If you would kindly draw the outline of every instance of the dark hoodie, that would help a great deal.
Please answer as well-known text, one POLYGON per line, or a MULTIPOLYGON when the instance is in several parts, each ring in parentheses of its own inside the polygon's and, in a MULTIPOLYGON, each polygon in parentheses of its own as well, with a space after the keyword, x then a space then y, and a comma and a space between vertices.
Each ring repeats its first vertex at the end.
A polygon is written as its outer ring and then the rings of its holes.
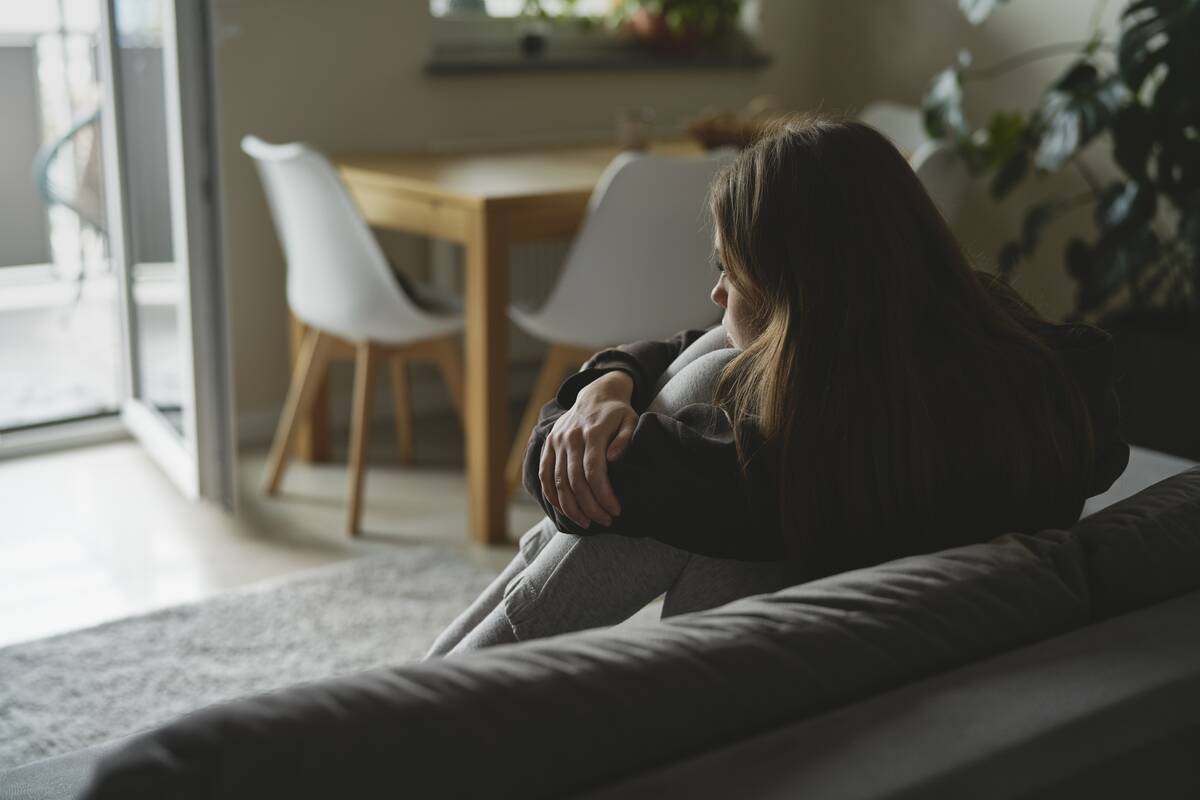
MULTIPOLYGON (((599 352, 561 386, 556 398, 544 406, 525 453, 523 484, 561 531, 579 535, 612 533, 635 537, 649 537, 678 548, 710 557, 760 561, 788 558, 777 499, 769 494, 772 482, 741 471, 730 423, 723 412, 708 404, 692 404, 673 416, 645 412, 657 381, 673 360, 706 331, 685 331, 666 341, 641 342, 599 352), (538 473, 541 449, 556 420, 572 406, 580 389, 608 371, 621 370, 633 378, 632 406, 641 416, 625 456, 609 465, 609 478, 623 510, 608 528, 596 523, 584 530, 554 508, 542 495, 538 473)), ((1109 335, 1089 325, 1043 325, 1038 334, 1056 351, 1081 389, 1092 420, 1096 453, 1093 475, 1079 483, 1086 491, 1067 494, 1050 487, 1036 503, 1010 503, 1005 487, 991 483, 965 491, 947 491, 945 508, 919 531, 900 536, 872 535, 869 542, 824 564, 798 564, 799 577, 808 578, 922 552, 987 540, 1005 533, 1069 527, 1079 518, 1085 498, 1104 492, 1125 469, 1130 451, 1118 432, 1119 408, 1113 385, 1114 351, 1109 335)))

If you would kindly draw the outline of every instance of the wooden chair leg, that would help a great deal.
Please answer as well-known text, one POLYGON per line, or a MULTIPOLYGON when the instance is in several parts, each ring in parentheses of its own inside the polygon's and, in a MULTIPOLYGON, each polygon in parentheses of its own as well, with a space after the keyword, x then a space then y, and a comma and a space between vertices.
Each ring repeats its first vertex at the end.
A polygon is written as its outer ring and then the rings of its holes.
POLYGON ((400 463, 407 465, 413 462, 413 432, 410 394, 407 361, 402 357, 394 357, 390 363, 391 380, 395 412, 395 421, 400 463))
POLYGON ((435 363, 447 387, 453 407, 465 429, 466 418, 464 412, 464 368, 457 342, 457 337, 447 337, 437 342, 434 357, 435 363))
POLYGON ((330 339, 328 335, 310 327, 304 336, 293 373, 287 397, 272 444, 263 491, 270 496, 277 491, 287 465, 289 456, 297 440, 301 421, 307 418, 316 400, 327 370, 330 339))
POLYGON ((506 483, 510 494, 519 486, 525 449, 542 407, 554 396, 568 368, 576 366, 588 358, 592 352, 576 346, 552 344, 548 351, 541 371, 533 389, 530 399, 518 428, 505 470, 506 483))
MULTIPOLYGON (((308 462, 325 462, 330 460, 330 413, 327 381, 324 375, 313 390, 314 396, 308 412, 297 419, 297 431, 290 450, 290 456, 308 462)), ((293 370, 298 365, 305 338, 311 328, 293 314, 289 314, 289 349, 291 353, 290 363, 293 370)), ((334 360, 333 347, 329 347, 329 361, 334 360)))
POLYGON ((364 471, 370 415, 371 390, 375 364, 378 354, 378 346, 367 341, 356 344, 355 368, 349 463, 349 496, 347 522, 347 531, 351 536, 359 534, 364 471))

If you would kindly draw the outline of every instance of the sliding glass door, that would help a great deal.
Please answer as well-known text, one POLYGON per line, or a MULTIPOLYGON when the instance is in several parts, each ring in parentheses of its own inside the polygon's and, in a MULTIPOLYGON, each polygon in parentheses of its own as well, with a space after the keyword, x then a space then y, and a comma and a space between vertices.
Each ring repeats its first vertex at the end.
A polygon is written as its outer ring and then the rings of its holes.
POLYGON ((100 58, 105 90, 102 112, 110 252, 119 276, 119 299, 125 369, 121 417, 129 429, 189 497, 208 497, 232 509, 234 501, 234 460, 228 356, 216 202, 216 163, 207 3, 190 0, 102 0, 100 58))

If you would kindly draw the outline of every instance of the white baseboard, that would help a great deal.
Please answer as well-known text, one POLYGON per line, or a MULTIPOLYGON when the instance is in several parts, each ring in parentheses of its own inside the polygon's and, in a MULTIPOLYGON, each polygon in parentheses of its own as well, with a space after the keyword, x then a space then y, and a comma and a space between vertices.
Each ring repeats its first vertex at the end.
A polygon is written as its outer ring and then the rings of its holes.
POLYGON ((66 422, 7 433, 0 436, 0 461, 11 458, 43 454, 56 451, 128 439, 130 434, 116 413, 105 417, 66 422))
MULTIPOLYGON (((411 409, 415 418, 451 413, 450 401, 445 386, 431 366, 417 365, 410 374, 411 409)), ((272 407, 239 412, 237 422, 237 438, 240 448, 250 448, 268 445, 274 433, 281 409, 272 407)), ((352 383, 351 378, 352 364, 337 364, 331 366, 331 388, 330 392, 331 414, 335 430, 346 428, 350 417, 352 383)), ((527 400, 534 385, 541 363, 514 363, 510 372, 510 397, 514 403, 527 400)), ((385 423, 394 419, 394 405, 386 373, 381 373, 375 381, 371 415, 373 423, 385 423)))

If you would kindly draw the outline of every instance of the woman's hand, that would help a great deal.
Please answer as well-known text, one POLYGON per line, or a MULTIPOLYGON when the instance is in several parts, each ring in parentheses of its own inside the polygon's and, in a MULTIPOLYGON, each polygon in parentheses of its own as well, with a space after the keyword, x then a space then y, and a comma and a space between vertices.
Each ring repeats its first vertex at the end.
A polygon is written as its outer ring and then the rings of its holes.
POLYGON ((594 521, 608 527, 621 508, 607 477, 607 463, 619 459, 630 442, 639 418, 630 404, 634 380, 625 372, 613 371, 602 376, 580 390, 572 407, 555 422, 543 446, 539 467, 539 475, 543 495, 557 510, 585 529, 594 521))

